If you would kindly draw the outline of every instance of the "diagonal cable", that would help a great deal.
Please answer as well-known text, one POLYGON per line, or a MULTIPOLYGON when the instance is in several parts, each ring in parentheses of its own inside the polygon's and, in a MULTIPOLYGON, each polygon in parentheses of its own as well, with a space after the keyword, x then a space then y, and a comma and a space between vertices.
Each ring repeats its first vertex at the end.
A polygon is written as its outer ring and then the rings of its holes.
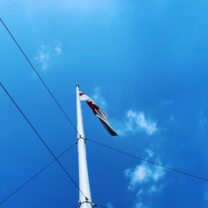
POLYGON ((30 60, 29 58, 12 33, 9 29, 4 21, 0 17, 0 21, 7 32, 12 39, 15 44, 22 54, 30 66, 33 71, 34 71, 38 78, 45 88, 51 97, 58 107, 60 111, 64 114, 65 117, 68 121, 74 130, 77 132, 77 128, 76 127, 60 103, 57 99, 54 94, 50 89, 37 70, 30 60))
MULTIPOLYGON (((78 133, 78 131, 74 124, 67 114, 62 106, 55 96, 46 83, 40 75, 37 70, 32 63, 20 45, 3 20, 0 17, 0 21, 5 29, 8 33, 20 51, 26 60, 41 82, 48 92, 51 97, 70 124, 77 133, 78 133)), ((89 140, 94 143, 100 145, 104 147, 128 156, 134 158, 135 158, 153 165, 162 167, 163 168, 188 176, 194 178, 208 182, 208 178, 203 177, 195 175, 191 173, 167 166, 157 163, 153 161, 150 161, 141 157, 137 156, 119 149, 113 148, 104 144, 96 142, 96 141, 88 139, 89 140)))
POLYGON ((148 163, 152 165, 160 167, 166 169, 170 171, 176 172, 176 173, 190 177, 203 181, 208 182, 208 178, 202 177, 188 172, 171 167, 164 165, 161 164, 154 161, 149 160, 133 154, 117 148, 111 147, 107 145, 100 142, 98 142, 94 140, 87 138, 87 140, 95 144, 105 148, 112 151, 122 154, 135 159, 148 163))
POLYGON ((57 158, 55 154, 53 152, 49 146, 38 132, 27 117, 23 111, 12 97, 2 83, 0 81, 0 85, 3 90, 10 99, 22 116, 37 136, 38 138, 42 143, 51 155, 57 162, 60 167, 64 172, 68 178, 72 183, 86 199, 88 199, 87 198, 83 192, 79 187, 75 180, 73 178, 67 171, 62 164, 57 158))
MULTIPOLYGON (((13 196, 23 189, 24 187, 30 183, 36 178, 40 175, 53 164, 55 164, 53 163, 57 161, 56 160, 52 160, 47 164, 44 167, 38 171, 32 176, 23 183, 16 188, 16 189, 11 192, 5 197, 0 201, 0 206, 4 204, 7 201, 13 196)), ((67 148, 67 149, 57 156, 58 160, 59 159, 62 157, 68 152, 76 145, 74 144, 71 145, 71 146, 67 148)))

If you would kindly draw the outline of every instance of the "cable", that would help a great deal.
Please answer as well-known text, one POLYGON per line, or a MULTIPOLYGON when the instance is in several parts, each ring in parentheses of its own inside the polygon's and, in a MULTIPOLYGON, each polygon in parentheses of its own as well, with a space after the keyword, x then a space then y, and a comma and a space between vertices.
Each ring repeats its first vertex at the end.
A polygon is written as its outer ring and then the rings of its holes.
POLYGON ((45 141, 38 132, 27 117, 22 110, 11 96, 7 90, 1 82, 0 81, 0 85, 2 89, 3 89, 6 94, 10 99, 22 116, 31 128, 35 133, 39 139, 51 155, 57 162, 61 168, 65 173, 69 179, 72 183, 86 199, 88 199, 79 187, 75 181, 72 177, 67 171, 62 164, 57 158, 56 156, 45 141))
POLYGON ((145 159, 141 157, 127 152, 123 150, 118 149, 96 141, 88 138, 87 140, 93 143, 103 147, 119 153, 130 157, 136 159, 143 161, 152 165, 164 168, 177 173, 180 174, 187 176, 203 181, 208 182, 208 178, 203 177, 195 175, 191 173, 181 170, 164 165, 161 164, 153 161, 151 161, 147 159, 145 159))
MULTIPOLYGON (((0 202, 0 206, 4 204, 7 201, 14 195, 21 190, 27 185, 30 183, 41 174, 53 164, 56 160, 52 160, 47 164, 43 167, 43 168, 38 171, 32 176, 28 179, 22 184, 16 188, 16 189, 11 192, 5 197, 0 202)), ((71 146, 67 148, 67 149, 57 156, 58 159, 65 155, 68 152, 76 145, 74 144, 71 145, 71 146)))
POLYGON ((21 46, 20 45, 12 33, 9 29, 4 21, 3 21, 1 17, 0 20, 5 29, 8 33, 20 51, 30 66, 31 68, 35 73, 43 85, 46 89, 49 94, 60 110, 64 115, 65 117, 68 121, 74 130, 78 133, 76 126, 74 124, 67 114, 62 106, 55 96, 46 83, 40 75, 37 70, 28 57, 21 46))
MULTIPOLYGON (((0 20, 5 29, 8 33, 18 48, 33 70, 37 76, 48 92, 49 94, 65 117, 76 132, 78 133, 78 131, 74 124, 65 111, 62 106, 56 98, 55 96, 49 88, 34 66, 20 45, 3 20, 0 17, 0 20)), ((104 144, 99 143, 95 141, 88 139, 89 140, 104 147, 118 152, 143 161, 153 165, 159 166, 166 169, 191 177, 208 182, 208 178, 201 177, 187 172, 160 164, 143 158, 126 152, 115 148, 110 147, 104 144)), ((39 138, 51 154, 55 159, 55 156, 48 146, 40 136, 38 133, 31 124, 19 107, 14 103, 25 119, 31 127, 35 132, 39 138)), ((68 173, 64 168, 61 163, 57 160, 57 161, 66 174, 68 175, 68 173)), ((14 102, 14 100, 9 96, 12 101, 14 102)), ((1 83, 2 88, 4 88, 2 84, 1 83)), ((76 183, 77 188, 79 188, 77 185, 76 183)), ((69 178, 70 178, 70 176, 68 176, 69 178)))

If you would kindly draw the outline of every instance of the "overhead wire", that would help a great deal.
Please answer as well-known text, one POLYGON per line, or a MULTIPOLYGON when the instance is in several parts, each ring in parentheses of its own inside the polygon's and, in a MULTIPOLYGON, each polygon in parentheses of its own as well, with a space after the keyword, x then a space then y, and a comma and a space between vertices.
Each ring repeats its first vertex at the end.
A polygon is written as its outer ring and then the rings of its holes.
MULTIPOLYGON (((4 85, 0 82, 0 85, 3 90, 10 99, 20 113, 38 137, 52 156, 54 159, 37 172, 31 177, 18 187, 7 195, 4 199, 0 201, 0 206, 10 199, 13 196, 36 178, 47 169, 56 161, 68 177, 73 184, 86 199, 88 198, 85 195, 76 183, 74 179, 72 177, 66 170, 62 164, 58 159, 68 152, 75 144, 72 145, 58 156, 56 156, 45 141, 40 135, 38 132, 27 117, 23 111, 10 94, 4 85)), ((96 204, 95 204, 94 207, 106 208, 108 208, 102 205, 96 204)), ((78 131, 77 128, 76 130, 78 131)))
POLYGON ((157 162, 146 159, 137 155, 135 155, 126 151, 116 148, 112 147, 100 142, 94 140, 89 138, 87 138, 88 142, 89 140, 90 142, 105 148, 112 151, 122 154, 135 159, 148 163, 152 165, 160 167, 177 173, 180 174, 187 176, 203 181, 208 182, 208 178, 202 177, 185 171, 171 167, 167 166, 157 162))
POLYGON ((55 103, 68 121, 74 130, 78 133, 76 126, 74 124, 58 100, 52 91, 48 86, 41 76, 37 69, 36 68, 32 63, 31 61, 23 49, 20 45, 19 43, 10 30, 6 24, 3 20, 4 19, 0 18, 0 21, 7 32, 19 50, 22 54, 23 56, 26 60, 35 74, 36 74, 38 78, 45 88, 55 103))
MULTIPOLYGON (((37 70, 28 57, 12 33, 9 29, 5 22, 4 22, 2 18, 0 18, 0 21, 18 48, 29 64, 37 76, 48 92, 49 94, 57 105, 74 130, 78 133, 79 133, 76 127, 73 122, 67 114, 63 107, 49 88, 45 81, 43 79, 40 75, 37 70)), ((151 164, 160 166, 164 168, 168 169, 181 174, 196 178, 201 180, 208 181, 208 178, 201 177, 181 170, 166 166, 159 164, 156 163, 137 156, 136 155, 137 159, 138 159, 142 160, 151 164)), ((134 157, 136 156, 131 154, 117 149, 117 151, 124 154, 124 153, 129 156, 136 158, 134 157)), ((100 145, 102 145, 106 147, 105 145, 100 143, 100 145)), ((115 148, 110 149, 112 150, 112 149, 116 150, 115 148)), ((91 141, 93 141, 92 139, 91 141)), ((109 146, 108 148, 110 148, 109 146)))
MULTIPOLYGON (((64 114, 65 117, 72 127, 77 133, 79 133, 76 127, 73 122, 67 114, 63 107, 62 106, 48 86, 32 63, 27 55, 22 48, 17 40, 9 29, 5 22, 0 17, 0 21, 12 39, 15 44, 18 48, 28 63, 33 71, 34 71, 38 78, 41 82, 51 97, 58 107, 60 111, 64 114)), ((151 161, 147 159, 141 157, 127 152, 107 145, 88 138, 87 140, 93 143, 101 146, 111 150, 118 153, 125 155, 138 160, 143 161, 152 165, 161 167, 180 174, 194 178, 199 180, 208 182, 208 178, 202 177, 191 173, 161 164, 154 161, 151 161)), ((0 84, 1 86, 10 98, 22 115, 36 134, 51 154, 58 163, 63 170, 70 179, 73 184, 79 189, 79 188, 75 181, 71 177, 62 165, 57 159, 56 157, 49 147, 42 138, 36 130, 32 125, 18 105, 16 105, 14 100, 10 97, 8 93, 2 84, 1 82, 0 84)), ((79 191, 84 195, 80 189, 79 191)))
POLYGON ((51 155, 57 162, 60 167, 66 175, 68 178, 72 183, 86 199, 88 199, 83 192, 79 187, 75 180, 73 178, 68 172, 62 164, 57 158, 56 156, 53 152, 49 146, 43 138, 38 132, 36 129, 27 117, 23 111, 20 107, 12 97, 8 91, 0 81, 0 85, 3 90, 10 99, 15 106, 16 108, 28 124, 30 127, 34 132, 37 136, 38 138, 48 151, 51 155))
MULTIPOLYGON (((12 191, 0 201, 0 206, 4 204, 7 201, 13 196, 20 191, 26 186, 30 183, 40 175, 53 164, 57 161, 54 159, 53 159, 42 168, 34 174, 28 179, 23 183, 16 188, 16 189, 12 191)), ((75 143, 73 144, 67 148, 67 149, 57 156, 58 160, 59 159, 62 157, 72 149, 75 145, 75 143)))

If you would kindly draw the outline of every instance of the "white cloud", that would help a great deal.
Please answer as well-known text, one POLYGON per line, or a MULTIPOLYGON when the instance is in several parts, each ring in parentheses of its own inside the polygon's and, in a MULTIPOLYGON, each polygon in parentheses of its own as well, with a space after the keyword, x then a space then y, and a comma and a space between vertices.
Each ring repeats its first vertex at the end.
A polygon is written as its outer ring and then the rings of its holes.
MULTIPOLYGON (((132 169, 128 169, 125 171, 125 175, 130 181, 129 186, 129 190, 135 190, 138 186, 138 185, 150 182, 154 184, 155 183, 156 183, 161 179, 164 177, 165 172, 163 168, 161 167, 151 167, 145 164, 145 163, 141 163, 143 164, 139 165, 132 169)), ((155 186, 151 186, 149 190, 150 193, 156 191, 156 186, 154 185, 155 186)))
MULTIPOLYGON (((143 198, 159 193, 163 187, 162 179, 164 179, 165 173, 165 169, 159 166, 151 166, 148 164, 144 162, 142 162, 142 163, 133 168, 130 168, 124 171, 125 177, 129 180, 128 189, 129 190, 137 193, 136 194, 135 208, 147 208, 147 206, 144 202, 143 198)), ((147 149, 146 152, 148 156, 145 158, 148 159, 154 156, 154 154, 151 150, 147 149)), ((159 159, 158 161, 157 159, 157 163, 160 163, 159 159)))
POLYGON ((54 60, 63 53, 63 51, 60 43, 59 42, 52 46, 44 44, 43 44, 38 48, 35 56, 34 59, 40 66, 42 70, 47 70, 51 65, 53 61, 54 60))
POLYGON ((94 92, 92 96, 91 96, 94 101, 102 108, 106 108, 107 104, 106 101, 101 94, 101 88, 100 87, 96 87, 94 90, 94 92))
POLYGON ((147 154, 149 159, 150 158, 154 156, 154 155, 153 151, 149 149, 146 149, 145 151, 147 154))
POLYGON ((148 178, 151 173, 151 171, 143 165, 141 165, 137 166, 134 170, 129 169, 125 171, 125 176, 129 178, 130 180, 129 189, 134 190, 138 184, 139 183, 141 183, 147 180, 148 180, 148 178))
POLYGON ((50 55, 48 49, 47 51, 47 47, 45 45, 41 45, 39 49, 37 51, 36 55, 34 59, 41 65, 41 69, 45 70, 49 68, 50 55))
POLYGON ((62 53, 63 52, 61 47, 60 46, 56 46, 55 45, 54 50, 57 55, 61 55, 62 53))
POLYGON ((149 135, 153 135, 158 131, 157 122, 152 120, 152 119, 147 118, 144 112, 139 112, 131 110, 128 110, 126 114, 126 118, 125 118, 124 122, 120 122, 117 126, 119 126, 118 131, 120 135, 134 134, 140 131, 144 131, 145 133, 149 135))

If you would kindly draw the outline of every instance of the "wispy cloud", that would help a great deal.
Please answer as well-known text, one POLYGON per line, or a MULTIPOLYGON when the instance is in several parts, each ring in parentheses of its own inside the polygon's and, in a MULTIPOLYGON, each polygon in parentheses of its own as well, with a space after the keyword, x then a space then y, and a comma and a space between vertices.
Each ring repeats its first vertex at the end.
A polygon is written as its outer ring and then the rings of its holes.
MULTIPOLYGON (((127 169, 125 172, 125 176, 130 179, 129 187, 129 190, 134 190, 139 186, 137 185, 142 184, 150 182, 157 183, 164 175, 164 169, 160 167, 151 168, 145 164, 141 164, 132 169, 127 169)), ((153 185, 149 188, 148 192, 151 193, 159 191, 158 187, 157 187, 154 185, 153 185)))
MULTIPOLYGON (((160 192, 163 187, 162 180, 163 179, 165 175, 165 171, 162 167, 156 166, 149 166, 144 162, 133 168, 130 168, 124 171, 125 176, 129 181, 128 189, 133 192, 136 192, 136 198, 135 207, 138 208, 145 208, 147 207, 144 202, 142 198, 146 196, 152 195, 160 192)), ((147 156, 146 159, 153 158, 154 154, 151 150, 147 149, 146 152, 147 156)), ((159 159, 157 159, 157 163, 161 163, 159 159)))
POLYGON ((42 70, 45 70, 49 68, 50 56, 50 54, 45 45, 41 45, 39 49, 38 49, 35 57, 34 58, 37 62, 38 63, 40 64, 42 70))
POLYGON ((56 55, 58 55, 58 56, 62 54, 63 52, 61 47, 57 45, 57 46, 54 47, 54 52, 55 50, 56 55))
POLYGON ((101 87, 95 87, 92 97, 93 100, 102 108, 106 108, 107 104, 106 101, 101 94, 101 87))
POLYGON ((120 135, 123 135, 134 134, 138 132, 142 131, 149 135, 153 135, 158 131, 157 122, 152 119, 148 118, 147 117, 144 112, 140 112, 136 111, 130 109, 130 110, 127 111, 126 114, 124 121, 122 122, 117 123, 118 128, 117 128, 120 135))
MULTIPOLYGON (((143 163, 139 165, 132 169, 127 169, 125 172, 125 176, 129 179, 130 179, 129 187, 128 188, 133 191, 134 190, 141 184, 152 182, 153 184, 148 191, 149 193, 156 192, 158 189, 155 185, 160 179, 164 177, 165 172, 163 168, 158 166, 152 167, 146 164, 147 163, 143 163)), ((146 150, 146 151, 148 155, 147 159, 153 157, 153 152, 149 150, 146 150)))
POLYGON ((50 67, 52 63, 52 58, 53 60, 55 59, 63 53, 63 51, 60 43, 59 42, 54 45, 54 46, 43 44, 38 48, 35 56, 34 59, 40 66, 42 70, 46 70, 50 67))

